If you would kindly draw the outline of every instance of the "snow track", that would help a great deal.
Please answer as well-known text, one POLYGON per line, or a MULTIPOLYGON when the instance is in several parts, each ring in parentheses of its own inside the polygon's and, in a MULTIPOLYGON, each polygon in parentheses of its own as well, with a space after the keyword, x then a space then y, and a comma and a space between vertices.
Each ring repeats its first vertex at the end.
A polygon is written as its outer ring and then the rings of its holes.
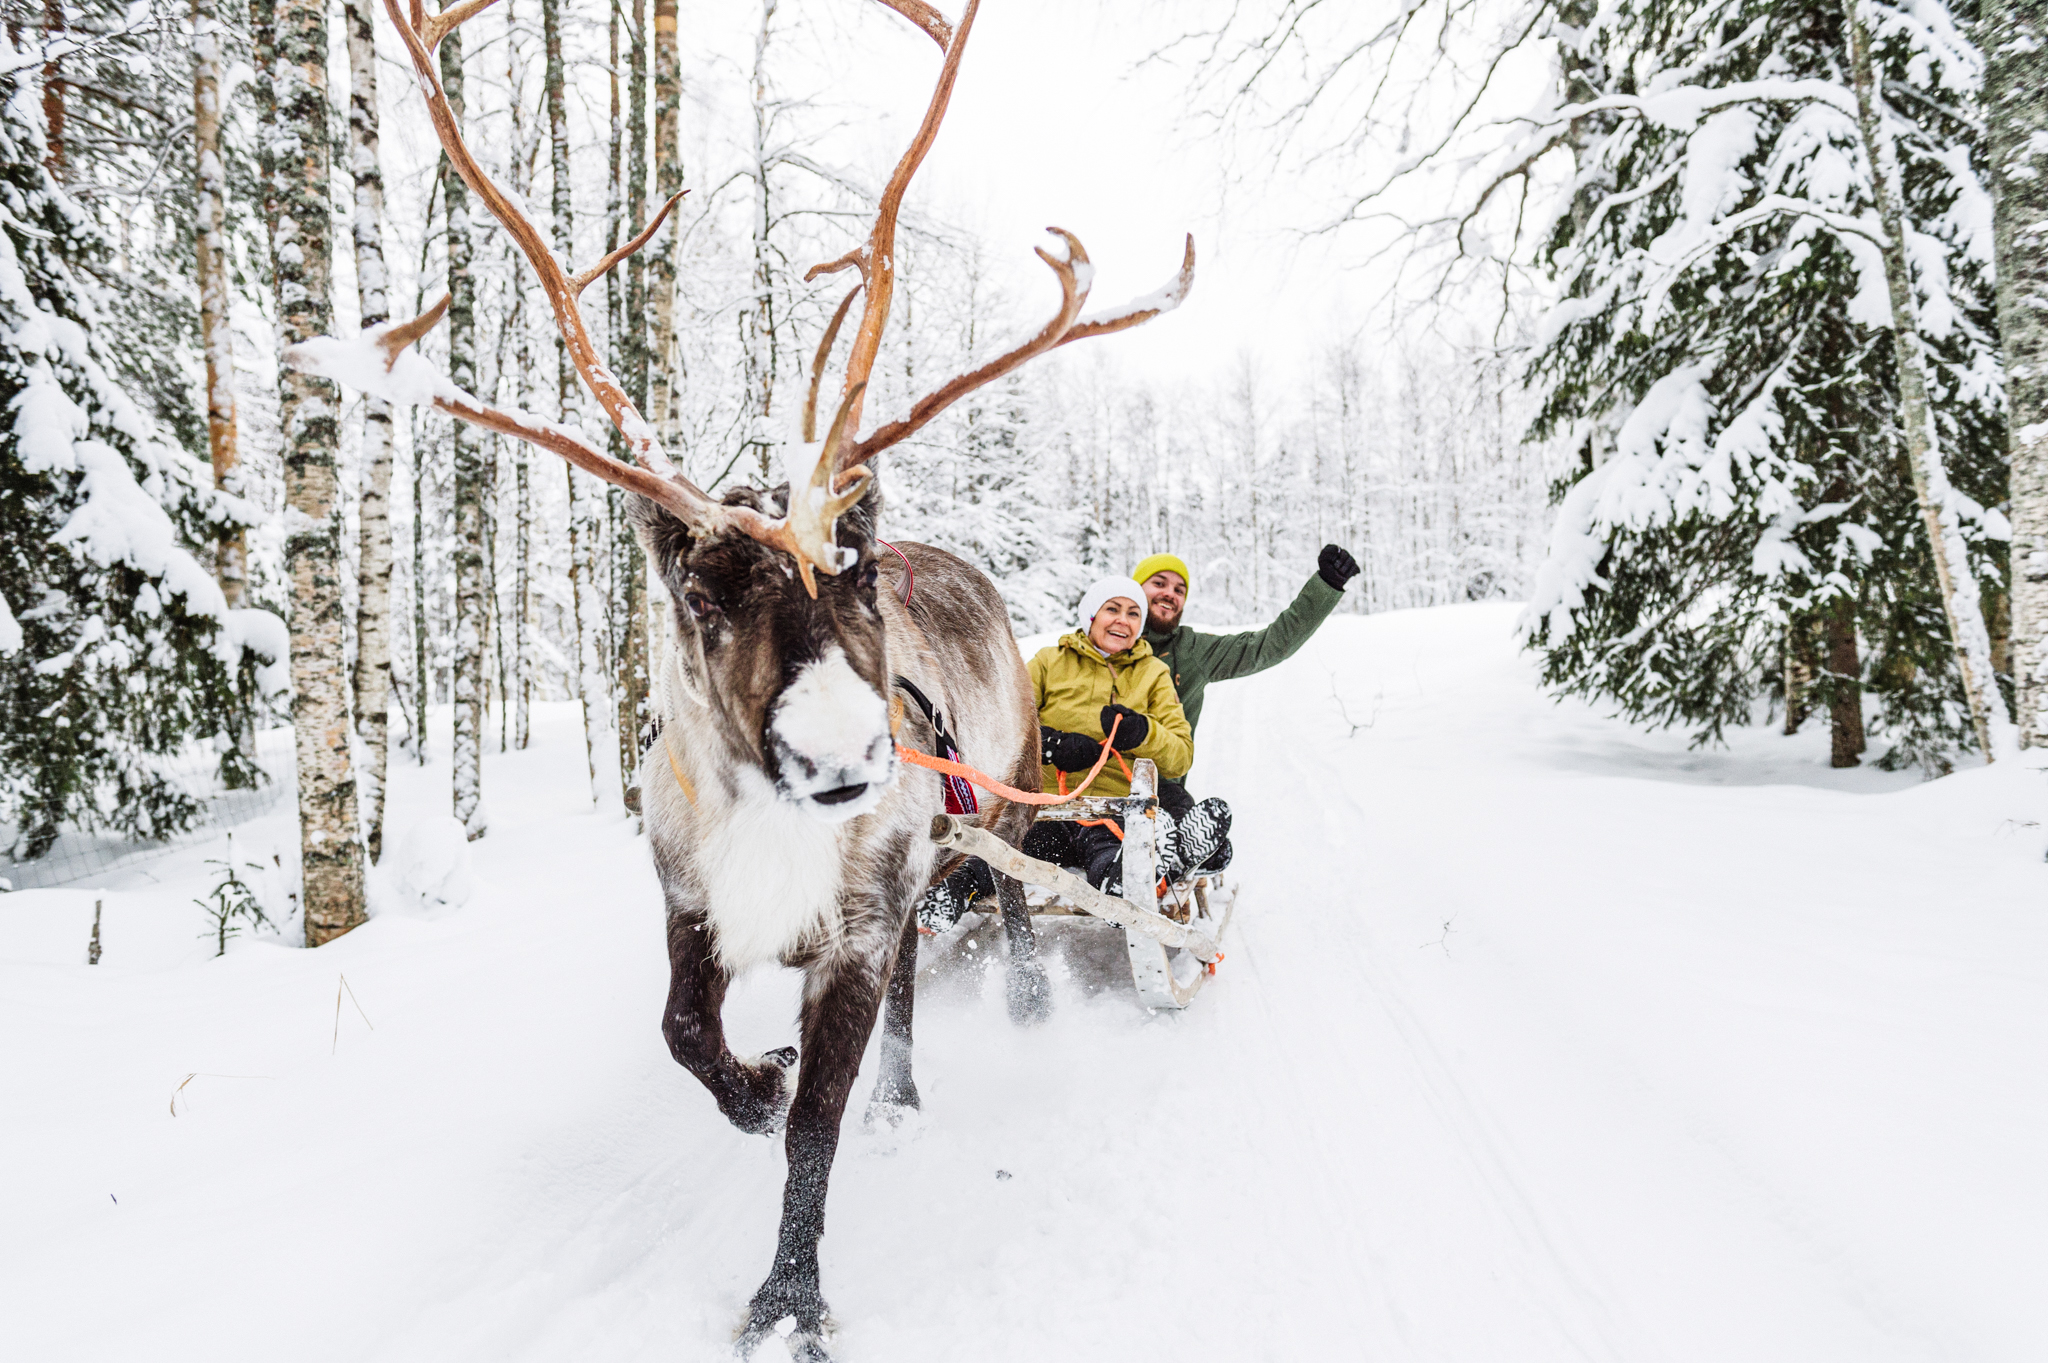
MULTIPOLYGON (((1221 973, 1186 1014, 1145 1016, 1116 982, 1123 947, 1093 923, 1049 925, 1058 1012, 1032 1032, 1009 1025, 998 970, 955 947, 920 987, 917 1072, 926 1114, 906 1133, 862 1132, 858 1088, 836 1170, 822 1261, 843 1360, 1415 1360, 1742 1363, 2042 1358, 2048 1338, 2034 1301, 2048 1266, 2048 1181, 2037 1152, 2048 1123, 2048 931, 2041 774, 2022 765, 1934 782, 1825 768, 1825 735, 1741 734, 1731 751, 1701 753, 1538 696, 1499 606, 1338 619, 1286 668, 1211 693, 1195 786, 1234 800, 1243 900, 1221 973)), ((10 1359, 660 1360, 720 1358, 771 1253, 783 1169, 779 1145, 734 1132, 667 1054, 656 1025, 666 978, 654 877, 624 821, 580 805, 574 718, 544 712, 536 751, 485 759, 494 829, 472 852, 477 890, 460 908, 388 907, 371 926, 316 954, 248 941, 209 961, 191 900, 208 882, 198 848, 109 888, 0 896, 0 1310, 10 1359), (104 964, 81 965, 95 893, 107 900, 104 964), (376 1026, 334 1015, 340 973, 376 1026)), ((767 970, 735 987, 727 1029, 742 1051, 794 1042, 794 978, 767 970)), ((445 810, 446 766, 397 773, 393 827, 445 810)), ((280 819, 243 830, 237 851, 289 837, 280 819)))

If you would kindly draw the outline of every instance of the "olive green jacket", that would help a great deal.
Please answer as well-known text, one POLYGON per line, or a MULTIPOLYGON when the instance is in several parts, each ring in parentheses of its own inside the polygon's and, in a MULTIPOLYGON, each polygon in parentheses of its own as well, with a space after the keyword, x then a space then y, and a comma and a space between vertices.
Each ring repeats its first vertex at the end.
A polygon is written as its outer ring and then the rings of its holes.
MULTIPOLYGON (((1184 776, 1192 762, 1191 730, 1166 669, 1142 639, 1119 654, 1107 658, 1078 632, 1063 636, 1057 644, 1040 650, 1028 662, 1041 725, 1102 740, 1101 708, 1119 703, 1146 717, 1150 724, 1144 743, 1124 755, 1126 760, 1151 758, 1163 779, 1184 776)), ((1112 756, 1088 791, 1089 795, 1128 796, 1130 786, 1117 759, 1112 756)), ((1058 791, 1060 772, 1049 764, 1042 769, 1043 791, 1058 791)), ((1066 789, 1075 789, 1086 775, 1067 775, 1066 789)))
POLYGON ((1343 599, 1343 590, 1330 586, 1319 574, 1312 574, 1293 602, 1267 628, 1228 635, 1200 633, 1184 625, 1162 632, 1148 628, 1143 637, 1171 673, 1191 734, 1198 724, 1207 684, 1248 676, 1276 665, 1296 653, 1343 599))

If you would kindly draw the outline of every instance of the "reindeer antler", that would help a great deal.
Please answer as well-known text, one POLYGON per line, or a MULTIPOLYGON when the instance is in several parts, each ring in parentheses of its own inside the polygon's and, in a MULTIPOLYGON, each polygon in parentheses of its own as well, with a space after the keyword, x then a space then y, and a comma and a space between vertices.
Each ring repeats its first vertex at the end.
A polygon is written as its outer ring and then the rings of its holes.
MULTIPOLYGON (((980 0, 970 0, 956 27, 922 0, 878 0, 931 36, 945 52, 942 68, 923 121, 883 190, 867 241, 842 256, 811 268, 805 282, 850 268, 859 270, 862 282, 841 302, 816 353, 803 421, 804 439, 814 438, 816 401, 824 370, 841 326, 855 296, 865 292, 864 307, 847 362, 844 392, 852 413, 851 428, 859 428, 860 400, 877 357, 893 299, 896 227, 904 194, 934 140, 943 119, 980 0)), ((1124 307, 1084 320, 1079 317, 1092 283, 1092 267, 1079 240, 1063 228, 1047 228, 1062 241, 1057 253, 1036 247, 1036 253, 1056 272, 1062 289, 1061 309, 1036 336, 987 364, 955 378, 916 402, 907 417, 888 423, 862 439, 844 439, 837 446, 838 472, 865 472, 871 457, 907 438, 963 396, 1005 374, 1038 355, 1069 342, 1128 329, 1178 306, 1192 286, 1195 257, 1193 237, 1188 235, 1181 269, 1165 287, 1124 307)))
MULTIPOLYGON (((590 268, 573 274, 555 255, 525 211, 485 173, 466 144, 441 85, 432 53, 446 36, 495 0, 462 0, 428 16, 422 0, 385 0, 385 8, 412 62, 436 133, 453 167, 519 247, 543 284, 557 328, 584 383, 624 438, 634 462, 627 465, 608 456, 576 432, 524 412, 490 407, 437 374, 425 379, 414 373, 408 391, 453 416, 546 448, 596 476, 656 501, 699 534, 742 533, 793 556, 807 591, 816 597, 814 570, 836 575, 851 557, 836 545, 836 521, 863 495, 868 473, 838 458, 851 403, 857 407, 859 389, 850 390, 816 472, 806 488, 791 488, 788 514, 780 518, 716 501, 680 474, 668 458, 657 435, 604 362, 581 315, 577 300, 589 285, 650 240, 682 195, 672 196, 638 234, 590 268), (844 490, 833 490, 840 472, 852 479, 844 490)), ((402 351, 434 325, 448 306, 446 299, 416 320, 381 327, 368 337, 379 348, 387 374, 398 364, 402 351)), ((332 349, 313 344, 296 348, 295 363, 377 383, 352 361, 344 342, 332 349)), ((918 0, 899 0, 915 9, 918 0)))

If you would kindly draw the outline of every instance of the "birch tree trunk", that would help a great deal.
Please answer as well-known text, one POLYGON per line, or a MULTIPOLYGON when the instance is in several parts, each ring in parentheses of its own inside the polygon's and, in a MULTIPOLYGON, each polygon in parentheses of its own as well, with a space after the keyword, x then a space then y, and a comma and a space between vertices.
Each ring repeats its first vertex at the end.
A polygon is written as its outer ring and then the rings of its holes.
MULTIPOLYGON (((363 751, 359 787, 367 852, 372 863, 381 858, 384 793, 388 764, 388 713, 391 695, 391 598, 393 541, 389 510, 394 426, 389 402, 379 397, 366 397, 359 530, 358 652, 354 680, 357 730, 363 751)), ((351 79, 350 118, 350 166, 354 189, 352 232, 362 326, 369 327, 389 320, 388 281, 382 243, 383 183, 380 158, 374 35, 369 0, 343 0, 351 79)))
MULTIPOLYGON (((529 443, 513 441, 513 551, 511 675, 502 678, 512 727, 512 745, 519 750, 527 749, 530 733, 531 646, 530 641, 530 572, 531 538, 529 443)), ((525 68, 507 0, 507 84, 510 91, 514 141, 513 156, 515 183, 523 202, 531 200, 537 141, 529 143, 523 117, 525 68)), ((531 330, 524 306, 525 296, 517 253, 507 241, 508 279, 513 296, 511 323, 514 334, 513 388, 515 405, 524 409, 530 399, 531 330)))
POLYGON ((1905 247, 1905 216, 1901 175, 1894 144, 1881 121, 1867 29, 1862 18, 1861 0, 1844 0, 1845 24, 1861 137, 1870 166, 1881 225, 1888 241, 1883 250, 1899 376, 1901 419, 1915 491, 1928 537, 1940 591, 1976 737, 1987 762, 1994 760, 2010 732, 2010 722, 1997 689, 1979 587, 1969 567, 1967 550, 1955 510, 1929 396, 1924 355, 1919 334, 1915 288, 1905 247))
POLYGON ((257 151, 256 155, 261 212, 269 258, 274 262, 276 249, 277 188, 278 166, 273 138, 277 120, 276 78, 276 0, 248 0, 252 45, 253 82, 258 108, 257 151))
MULTIPOLYGON (((50 60, 42 68, 42 103, 45 121, 46 143, 46 169, 61 184, 67 180, 65 83, 62 78, 60 61, 50 60)), ((44 35, 47 40, 68 31, 62 0, 44 0, 44 35)))
MULTIPOLYGON (((218 17, 214 0, 192 0, 192 46, 196 167, 195 182, 196 269, 205 370, 209 453, 215 488, 239 492, 236 401, 234 389, 229 258, 225 235, 227 191, 225 168, 219 152, 221 75, 228 32, 218 17)), ((216 547, 216 575, 229 607, 242 606, 246 584, 245 528, 235 523, 224 528, 216 547)))
POLYGON ((2017 690, 2018 726, 2022 746, 2048 747, 2048 7, 2039 0, 1987 0, 1980 37, 1986 63, 1984 94, 1993 198, 1997 311, 2006 379, 2011 468, 2012 663, 2017 690))
MULTIPOLYGON (((651 390, 648 408, 660 439, 671 449, 675 446, 678 398, 671 354, 674 344, 674 298, 678 233, 667 227, 649 252, 651 390)), ((655 201, 664 203, 682 189, 683 171, 679 141, 680 85, 677 0, 654 0, 655 201)))
POLYGON ((421 415, 415 408, 412 418, 413 475, 412 480, 413 513, 412 558, 414 659, 414 746, 417 765, 424 767, 429 759, 428 726, 432 689, 428 632, 424 499, 428 487, 425 466, 428 455, 427 443, 421 436, 421 415))
MULTIPOLYGON (((350 685, 346 674, 343 531, 337 455, 340 395, 333 382, 286 368, 280 374, 280 423, 283 431, 286 500, 292 517, 285 550, 292 587, 290 638, 305 929, 308 946, 319 946, 365 922, 363 860, 351 750, 350 685)), ((332 332, 330 168, 327 74, 328 34, 325 0, 278 0, 275 9, 275 222, 273 262, 281 343, 286 346, 332 332)))
MULTIPOLYGON (((468 423, 452 422, 454 522, 455 620, 452 672, 453 731, 452 750, 453 811, 472 841, 484 835, 488 823, 479 792, 487 602, 484 598, 484 470, 481 439, 468 423)), ((468 189, 444 154, 440 167, 446 222, 450 379, 464 391, 476 392, 474 287, 468 189)), ((459 127, 465 111, 461 32, 458 28, 443 38, 440 49, 441 78, 448 104, 459 127)))
POLYGON ((1787 621, 1785 633, 1783 680, 1785 703, 1782 732, 1789 736, 1797 733, 1810 712, 1810 688, 1815 677, 1816 661, 1813 637, 1813 622, 1810 617, 1796 616, 1787 621))
POLYGON ((747 317, 746 380, 755 418, 750 436, 756 444, 761 476, 766 480, 772 472, 772 446, 770 430, 777 377, 776 318, 774 308, 774 264, 768 235, 772 217, 768 157, 770 111, 766 87, 766 62, 778 0, 763 0, 760 28, 757 33, 751 86, 753 99, 753 199, 752 228, 754 301, 747 317))
MULTIPOLYGON (((651 378, 650 411, 658 434, 668 448, 677 447, 680 395, 674 356, 674 299, 679 231, 665 229, 649 259, 651 303, 651 378)), ((684 186, 679 127, 680 74, 677 0, 654 0, 655 184, 657 201, 665 203, 684 186)), ((670 608, 666 592, 650 565, 645 575, 647 695, 654 696, 653 674, 666 656, 670 608)))
MULTIPOLYGON (((638 737, 643 723, 647 692, 646 565, 639 541, 626 522, 622 494, 614 534, 617 641, 617 735, 622 799, 627 810, 639 812, 638 737)), ((629 156, 626 189, 626 219, 636 231, 647 219, 648 126, 648 56, 646 0, 633 0, 630 63, 629 156)), ((647 323, 649 306, 646 256, 639 252, 628 258, 627 302, 623 338, 615 330, 612 343, 622 346, 628 367, 626 387, 638 409, 648 410, 650 367, 647 323)))
MULTIPOLYGON (((513 675, 512 683, 513 743, 519 751, 529 747, 532 664, 531 620, 531 506, 529 453, 531 447, 526 441, 514 442, 514 494, 513 675)), ((517 313, 516 399, 523 408, 529 397, 527 377, 531 363, 530 330, 521 311, 517 313)))
MULTIPOLYGON (((544 96, 550 154, 553 250, 564 261, 572 259, 573 209, 560 8, 561 0, 541 0, 544 48, 544 96)), ((586 749, 586 766, 592 800, 596 797, 594 711, 588 691, 589 666, 585 619, 585 597, 590 577, 586 537, 580 530, 585 514, 574 468, 565 468, 568 495, 571 603, 574 632, 574 693, 582 718, 586 749)), ((579 427, 579 381, 564 340, 557 334, 555 348, 557 360, 556 391, 559 421, 565 426, 579 427)), ((612 64, 616 65, 616 36, 612 64)))

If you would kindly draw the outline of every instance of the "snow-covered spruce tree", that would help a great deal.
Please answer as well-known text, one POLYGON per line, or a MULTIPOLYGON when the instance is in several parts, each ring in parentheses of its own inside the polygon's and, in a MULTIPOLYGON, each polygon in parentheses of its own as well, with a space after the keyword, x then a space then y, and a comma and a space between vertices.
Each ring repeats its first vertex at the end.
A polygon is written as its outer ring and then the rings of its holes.
MULTIPOLYGON (((1613 117, 1584 140, 1571 198, 1546 247, 1566 296, 1545 324, 1529 374, 1544 398, 1535 433, 1563 439, 1577 457, 1554 487, 1560 514, 1524 625, 1553 687, 1612 700, 1635 719, 1691 726, 1702 741, 1749 717, 1754 699, 1782 684, 1786 649, 1819 658, 1813 694, 1849 729, 1859 687, 1875 693, 1890 763, 1944 764, 1946 751, 1975 742, 1906 454, 1876 201, 1859 131, 1841 7, 1826 0, 1751 0, 1729 5, 1655 3, 1610 9, 1580 34, 1565 104, 1613 117)), ((2005 578, 2005 469, 1989 268, 1991 245, 1979 134, 1970 119, 1978 62, 1946 8, 1885 13, 1873 36, 1885 124, 1896 141, 1935 430, 1974 577, 1995 607, 2005 578)), ((1854 734, 1837 732, 1836 763, 1856 761, 1854 734)))
POLYGON ((216 526, 247 519, 241 503, 213 492, 209 473, 124 391, 107 356, 101 326, 110 290, 98 280, 111 250, 86 213, 52 177, 33 58, 8 39, 0 82, 0 601, 0 818, 17 826, 12 855, 39 857, 66 824, 97 826, 150 838, 187 827, 202 808, 164 761, 196 740, 214 739, 223 778, 245 785, 257 775, 229 738, 250 723, 258 648, 274 663, 284 652, 282 624, 265 612, 230 610, 207 565, 216 526))

